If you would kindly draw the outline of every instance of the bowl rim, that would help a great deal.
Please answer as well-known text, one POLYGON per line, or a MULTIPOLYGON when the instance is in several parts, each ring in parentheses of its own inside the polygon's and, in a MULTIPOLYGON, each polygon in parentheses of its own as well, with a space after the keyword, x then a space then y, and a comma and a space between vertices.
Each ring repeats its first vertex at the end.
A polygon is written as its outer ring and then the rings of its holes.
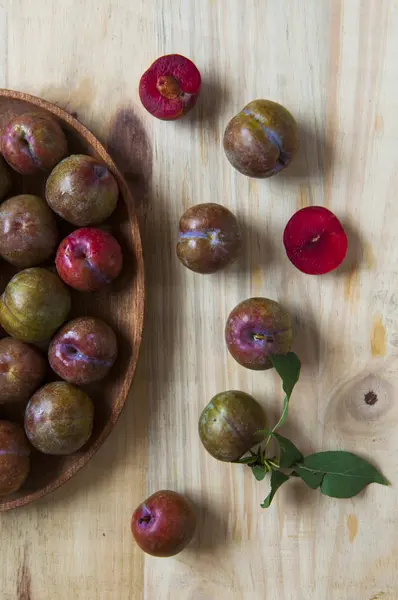
POLYGON ((0 88, 0 98, 26 102, 32 104, 53 114, 62 121, 66 122, 74 130, 93 148, 98 155, 110 168, 117 180, 120 191, 127 208, 132 234, 136 265, 135 278, 137 314, 135 320, 136 339, 132 349, 131 356, 116 403, 112 408, 108 421, 99 436, 86 452, 53 481, 37 491, 25 495, 19 498, 9 500, 0 498, 0 512, 7 511, 27 505, 41 498, 54 491, 64 484, 86 465, 107 439, 114 427, 126 403, 136 371, 143 334, 145 303, 145 279, 142 243, 137 216, 134 210, 134 200, 126 181, 107 150, 91 131, 76 118, 57 105, 33 95, 23 92, 8 89, 0 88))

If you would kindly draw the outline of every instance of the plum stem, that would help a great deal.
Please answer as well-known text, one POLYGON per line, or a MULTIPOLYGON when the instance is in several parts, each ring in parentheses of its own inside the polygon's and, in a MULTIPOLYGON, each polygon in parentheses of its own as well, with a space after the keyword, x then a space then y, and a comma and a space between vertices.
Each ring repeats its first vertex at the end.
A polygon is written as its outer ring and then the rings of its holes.
POLYGON ((141 525, 141 523, 150 523, 148 522, 152 519, 151 518, 149 515, 145 517, 140 517, 142 518, 138 519, 139 524, 141 525))
POLYGON ((254 333, 253 335, 253 339, 256 341, 260 341, 265 339, 265 335, 264 334, 254 333))
POLYGON ((151 520, 151 516, 149 515, 147 515, 144 517, 139 518, 138 523, 140 524, 145 523, 149 523, 151 520))
POLYGON ((40 163, 37 158, 37 157, 33 151, 31 145, 31 143, 24 128, 19 126, 18 130, 20 133, 20 140, 23 147, 35 165, 40 167, 40 163))
POLYGON ((94 165, 93 170, 95 175, 97 179, 101 179, 102 178, 108 174, 108 170, 105 166, 101 165, 94 165))
POLYGON ((253 333, 252 336, 254 341, 261 341, 266 340, 267 343, 272 343, 274 342, 274 338, 270 335, 269 334, 253 333))
POLYGON ((142 512, 143 516, 139 518, 138 519, 138 524, 140 524, 140 525, 144 523, 148 524, 152 520, 152 516, 150 511, 146 505, 147 504, 143 504, 142 507, 142 512))
POLYGON ((169 75, 161 75, 157 81, 156 86, 161 95, 169 99, 176 99, 182 95, 182 91, 179 83, 173 76, 169 75))

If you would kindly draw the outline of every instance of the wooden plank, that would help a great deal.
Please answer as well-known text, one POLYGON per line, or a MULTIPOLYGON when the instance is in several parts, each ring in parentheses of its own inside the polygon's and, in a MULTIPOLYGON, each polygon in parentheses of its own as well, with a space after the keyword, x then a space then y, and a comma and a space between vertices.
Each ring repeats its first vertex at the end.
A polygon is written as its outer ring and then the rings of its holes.
POLYGON ((0 85, 39 95, 73 112, 108 144, 135 191, 144 240, 148 283, 145 340, 139 368, 128 405, 108 442, 83 471, 49 498, 0 518, 1 555, 0 576, 2 600, 92 599, 143 600, 283 599, 288 600, 392 600, 398 597, 397 492, 397 294, 396 290, 398 206, 395 200, 398 132, 396 58, 398 54, 398 4, 393 0, 284 0, 172 0, 68 0, 56 6, 49 0, 13 0, 0 8, 0 85), (200 446, 196 425, 201 410, 214 394, 225 389, 242 389, 260 399, 273 421, 282 404, 280 385, 274 372, 251 373, 238 366, 227 354, 223 340, 224 323, 231 308, 250 295, 263 295, 282 301, 295 317, 295 348, 303 360, 303 374, 294 397, 286 431, 303 450, 345 448, 372 459, 390 480, 392 487, 371 486, 355 499, 336 501, 293 482, 286 485, 267 512, 258 507, 268 490, 266 483, 255 483, 247 469, 215 462, 200 446), (245 103, 262 96, 284 103, 299 120, 302 133, 301 152, 287 172, 267 181, 253 181, 235 173, 223 155, 221 142, 225 124, 245 103), (219 274, 203 278, 187 271, 176 261, 174 249, 178 219, 186 207, 202 201, 224 202, 244 223, 244 253, 238 264, 219 274), (128 527, 132 510, 144 496, 164 486, 187 493, 199 506, 199 529, 193 545, 175 559, 159 560, 143 556, 132 543, 128 527), (295 209, 311 204, 327 205, 341 218, 349 233, 350 249, 345 268, 323 278, 302 275, 288 263, 280 240, 284 226, 295 209), (198 107, 181 123, 165 123, 152 119, 140 105, 137 88, 140 75, 158 55, 175 51, 193 58, 203 74, 204 88, 198 107), (368 406, 364 395, 373 390, 379 401, 368 406))

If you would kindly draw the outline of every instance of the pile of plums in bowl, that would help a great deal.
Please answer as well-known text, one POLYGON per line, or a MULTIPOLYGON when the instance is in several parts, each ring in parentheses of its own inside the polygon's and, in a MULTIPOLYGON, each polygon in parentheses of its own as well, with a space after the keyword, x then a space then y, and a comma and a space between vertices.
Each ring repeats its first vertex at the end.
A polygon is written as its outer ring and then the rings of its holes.
MULTIPOLYGON (((118 356, 118 340, 113 328, 95 314, 79 314, 80 301, 75 302, 76 296, 107 289, 111 293, 110 284, 120 275, 123 259, 121 247, 113 235, 101 227, 117 207, 119 192, 118 182, 105 164, 93 157, 82 153, 71 154, 66 136, 56 119, 43 112, 25 112, 10 120, 2 129, 0 167, 0 263, 2 294, 0 298, 0 449, 0 497, 14 494, 24 485, 34 462, 36 471, 46 469, 46 458, 65 456, 80 451, 92 435, 96 409, 89 388, 107 377, 118 356), (37 193, 37 179, 41 179, 41 194, 37 193), (25 193, 14 193, 15 188, 25 193)), ((91 305, 96 305, 94 296, 91 305)))

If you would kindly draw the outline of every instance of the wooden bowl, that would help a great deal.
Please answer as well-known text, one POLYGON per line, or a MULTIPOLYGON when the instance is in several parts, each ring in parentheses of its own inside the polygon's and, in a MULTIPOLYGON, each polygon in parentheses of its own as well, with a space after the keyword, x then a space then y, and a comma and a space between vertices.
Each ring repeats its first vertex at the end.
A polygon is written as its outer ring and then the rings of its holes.
MULTIPOLYGON (((118 360, 106 379, 85 388, 95 403, 95 418, 93 435, 87 444, 77 453, 64 457, 43 455, 33 449, 31 457, 31 472, 22 489, 13 495, 0 498, 0 511, 5 511, 28 504, 61 486, 86 464, 103 443, 114 427, 126 400, 136 368, 142 335, 144 311, 144 270, 141 241, 133 200, 126 182, 102 144, 77 120, 55 105, 24 93, 0 89, 0 133, 11 118, 28 111, 43 112, 49 114, 59 122, 67 137, 69 154, 78 153, 89 154, 102 160, 110 169, 118 181, 120 192, 118 207, 113 215, 106 221, 105 226, 115 235, 122 247, 124 258, 123 271, 117 280, 102 292, 87 294, 72 291, 73 308, 70 317, 81 315, 91 315, 101 317, 114 328, 119 344, 118 360)), ((8 196, 24 193, 32 193, 44 196, 45 175, 25 177, 13 172, 13 188, 8 196)), ((0 405, 0 419, 8 419, 23 423, 24 406, 7 407, 0 405)), ((2 260, 0 267, 0 293, 7 283, 16 270, 2 260)), ((65 235, 75 228, 63 222, 59 222, 61 233, 65 235)), ((49 371, 48 381, 57 378, 49 371)))

